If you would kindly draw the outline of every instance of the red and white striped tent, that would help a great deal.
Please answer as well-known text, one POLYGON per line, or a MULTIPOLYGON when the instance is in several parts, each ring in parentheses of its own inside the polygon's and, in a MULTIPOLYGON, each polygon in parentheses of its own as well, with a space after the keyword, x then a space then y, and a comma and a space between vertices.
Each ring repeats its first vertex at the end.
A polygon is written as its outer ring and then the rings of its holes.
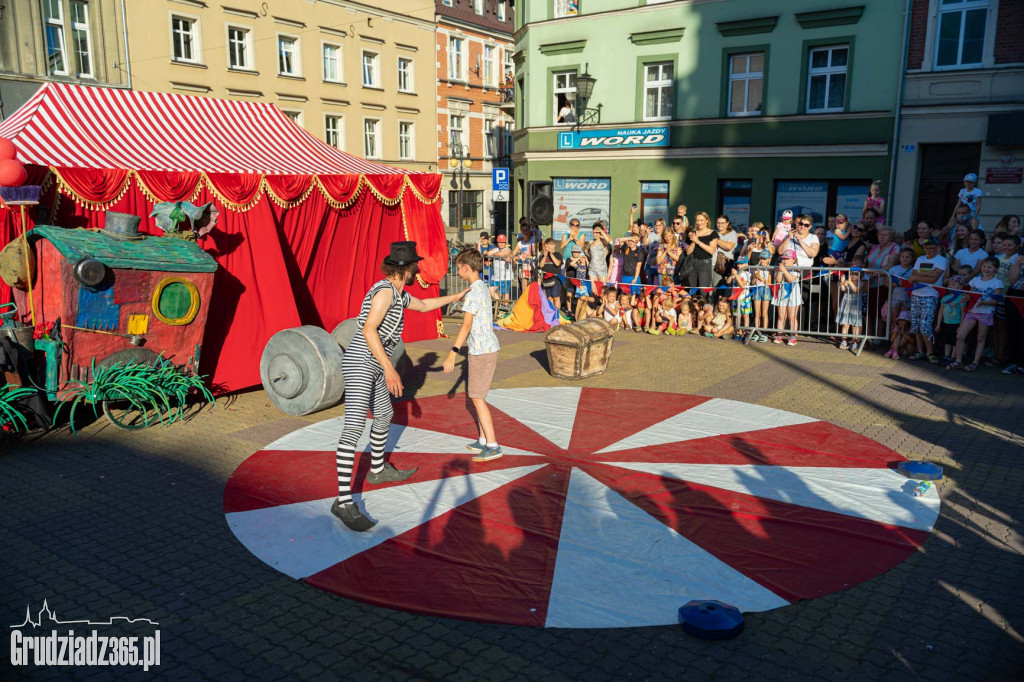
MULTIPOLYGON (((440 211, 441 175, 414 173, 365 160, 336 149, 310 135, 271 104, 159 93, 48 83, 0 126, 0 135, 16 144, 19 160, 29 168, 29 183, 44 185, 43 210, 29 216, 29 229, 36 219, 66 227, 103 227, 106 210, 142 215, 144 233, 161 234, 148 216, 157 201, 214 202, 221 213, 216 230, 199 243, 220 262, 203 350, 204 369, 219 387, 231 390, 258 384, 259 356, 267 339, 277 331, 306 323, 328 328, 357 313, 364 291, 379 277, 378 266, 393 240, 416 240, 421 257, 421 279, 413 295, 433 296, 447 266, 447 249, 440 211)), ((438 337, 440 315, 407 314, 406 341, 438 337)), ((0 241, 6 243, 21 232, 19 214, 0 205, 0 241)), ((0 297, 9 301, 10 292, 0 290, 0 297)))

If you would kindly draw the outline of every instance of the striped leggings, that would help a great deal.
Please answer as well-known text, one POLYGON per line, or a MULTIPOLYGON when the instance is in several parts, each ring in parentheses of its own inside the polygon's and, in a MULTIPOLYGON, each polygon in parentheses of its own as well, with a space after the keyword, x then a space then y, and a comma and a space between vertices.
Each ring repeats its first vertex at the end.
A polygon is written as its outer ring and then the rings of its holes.
POLYGON ((371 469, 378 472, 384 465, 384 451, 390 426, 394 413, 391 398, 386 385, 383 371, 375 360, 356 358, 354 354, 345 356, 343 371, 345 379, 345 414, 343 430, 336 451, 339 492, 338 500, 342 503, 351 501, 351 483, 356 445, 365 427, 367 410, 372 411, 373 421, 370 434, 371 456, 371 469))

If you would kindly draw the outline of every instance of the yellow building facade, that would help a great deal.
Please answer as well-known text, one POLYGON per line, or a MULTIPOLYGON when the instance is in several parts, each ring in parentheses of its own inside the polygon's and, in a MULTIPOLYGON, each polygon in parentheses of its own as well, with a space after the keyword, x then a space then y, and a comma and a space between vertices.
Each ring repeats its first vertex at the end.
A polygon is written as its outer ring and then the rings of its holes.
POLYGON ((437 171, 435 34, 434 7, 419 0, 387 0, 386 8, 345 0, 228 0, 224 3, 201 0, 132 0, 126 4, 133 89, 273 103, 313 135, 349 153, 391 165, 422 171, 437 171))

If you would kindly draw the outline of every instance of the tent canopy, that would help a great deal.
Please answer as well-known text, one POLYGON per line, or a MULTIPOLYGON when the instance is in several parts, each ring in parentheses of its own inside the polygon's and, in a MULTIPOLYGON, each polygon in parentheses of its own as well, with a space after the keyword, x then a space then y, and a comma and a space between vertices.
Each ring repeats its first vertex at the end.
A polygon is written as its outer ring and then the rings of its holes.
POLYGON ((361 159, 330 146, 309 134, 271 104, 109 88, 47 83, 23 106, 0 125, 0 136, 15 141, 22 163, 62 167, 220 173, 281 174, 403 174, 407 171, 361 159))
MULTIPOLYGON (((434 173, 412 173, 351 156, 316 139, 270 104, 49 83, 0 126, 0 137, 11 138, 29 171, 29 183, 44 185, 42 203, 50 214, 27 213, 24 227, 17 212, 0 204, 0 244, 5 244, 38 221, 67 228, 103 228, 107 210, 140 215, 142 233, 161 234, 150 214, 157 201, 213 202, 220 213, 216 229, 198 243, 218 264, 203 347, 201 368, 221 390, 235 390, 259 384, 259 358, 269 337, 280 330, 309 323, 331 330, 340 322, 357 314, 364 294, 380 274, 379 265, 394 240, 416 240, 421 260, 419 282, 408 290, 418 297, 436 296, 447 267, 447 246, 440 212, 441 176, 434 173)), ((406 313, 405 341, 437 338, 442 332, 439 311, 428 313, 406 313)), ((3 284, 0 299, 9 300, 10 292, 3 284)))

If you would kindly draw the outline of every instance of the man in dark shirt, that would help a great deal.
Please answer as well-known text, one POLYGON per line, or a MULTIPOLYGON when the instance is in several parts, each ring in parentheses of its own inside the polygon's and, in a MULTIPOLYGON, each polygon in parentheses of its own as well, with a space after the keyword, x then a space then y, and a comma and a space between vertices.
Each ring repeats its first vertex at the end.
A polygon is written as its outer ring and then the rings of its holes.
POLYGON ((626 240, 626 245, 623 251, 623 268, 620 277, 622 284, 628 284, 632 285, 641 283, 640 275, 642 266, 644 261, 643 254, 639 246, 640 241, 639 236, 635 234, 630 234, 626 240))

